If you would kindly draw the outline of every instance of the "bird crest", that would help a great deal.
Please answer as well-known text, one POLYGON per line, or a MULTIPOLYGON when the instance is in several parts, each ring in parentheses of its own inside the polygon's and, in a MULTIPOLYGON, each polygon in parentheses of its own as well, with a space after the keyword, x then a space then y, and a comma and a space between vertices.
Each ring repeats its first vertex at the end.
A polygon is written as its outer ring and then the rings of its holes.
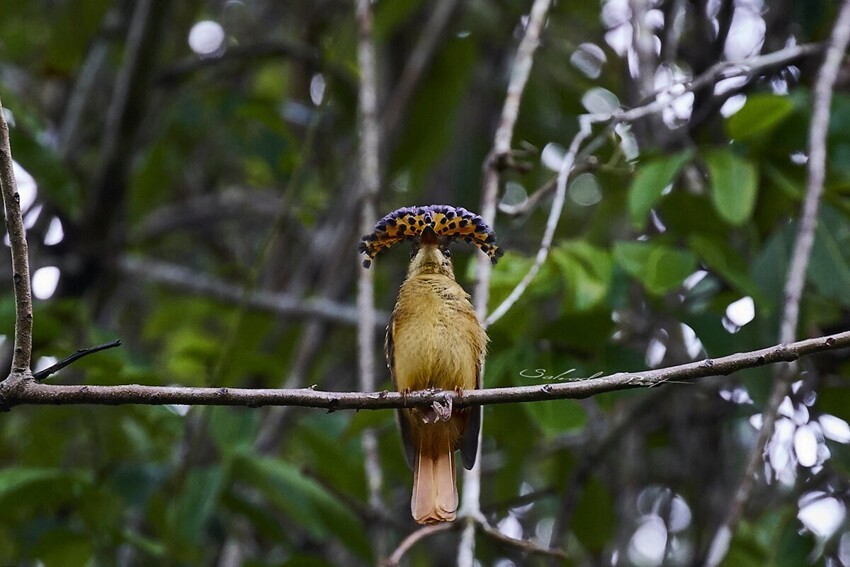
POLYGON ((464 208, 447 205, 428 205, 401 208, 389 213, 377 222, 372 232, 362 237, 359 247, 359 252, 366 255, 363 264, 367 269, 378 254, 403 241, 420 239, 424 242, 462 240, 477 247, 489 256, 494 265, 504 252, 497 246, 495 233, 480 216, 464 208))

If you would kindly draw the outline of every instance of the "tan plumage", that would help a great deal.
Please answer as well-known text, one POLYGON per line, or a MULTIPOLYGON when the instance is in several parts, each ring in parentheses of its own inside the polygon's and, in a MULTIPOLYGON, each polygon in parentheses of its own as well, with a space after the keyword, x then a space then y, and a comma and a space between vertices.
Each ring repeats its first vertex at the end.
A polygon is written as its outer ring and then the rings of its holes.
MULTIPOLYGON (((445 390, 466 390, 480 387, 480 373, 486 347, 487 337, 469 300, 469 296, 455 280, 446 240, 426 230, 418 242, 388 327, 386 344, 387 360, 396 388, 401 392, 433 388, 445 390)), ((455 520, 458 503, 454 461, 455 450, 460 449, 464 466, 468 469, 474 465, 480 427, 480 407, 452 411, 437 406, 427 409, 399 409, 399 423, 407 459, 414 472, 414 479, 411 509, 415 521, 425 524, 455 520)))

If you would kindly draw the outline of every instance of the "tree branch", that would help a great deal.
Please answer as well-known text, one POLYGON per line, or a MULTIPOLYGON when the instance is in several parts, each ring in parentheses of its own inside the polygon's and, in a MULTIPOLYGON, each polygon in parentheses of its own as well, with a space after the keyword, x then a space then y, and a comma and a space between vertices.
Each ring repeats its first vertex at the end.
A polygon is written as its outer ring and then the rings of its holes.
POLYGON ((567 555, 562 549, 544 547, 528 540, 514 538, 502 533, 497 529, 482 521, 478 523, 482 532, 497 541, 516 548, 526 553, 536 555, 542 555, 552 558, 564 560, 568 559, 567 555))
MULTIPOLYGON (((483 186, 481 216, 492 227, 495 220, 497 199, 499 190, 500 174, 510 159, 513 134, 518 116, 521 101, 532 67, 534 54, 539 44, 540 35, 551 0, 535 0, 530 13, 524 36, 517 49, 504 103, 495 135, 493 147, 483 165, 483 186)), ((490 263, 482 261, 479 266, 478 283, 476 290, 476 308, 482 320, 486 314, 486 303, 487 295, 481 281, 485 266, 489 269, 490 263)))
POLYGON ((297 222, 288 210, 281 212, 286 200, 278 194, 271 191, 233 187, 210 194, 199 195, 178 203, 171 203, 153 211, 145 217, 133 231, 132 237, 138 242, 156 238, 176 230, 210 230, 216 223, 231 221, 253 223, 260 221, 272 224, 282 215, 287 222, 297 222))
MULTIPOLYGON (((548 548, 538 545, 531 541, 514 538, 504 534, 489 524, 479 513, 475 516, 468 516, 464 532, 471 528, 473 536, 476 528, 480 529, 483 533, 496 541, 515 548, 529 554, 546 556, 553 558, 565 560, 567 556, 563 550, 548 548)), ((442 532, 458 529, 461 524, 457 523, 441 523, 422 527, 412 532, 402 541, 391 555, 382 563, 382 567, 394 567, 399 565, 405 554, 417 543, 423 539, 442 532)))
POLYGON ((76 404, 115 405, 135 404, 146 405, 166 405, 175 404, 257 407, 266 406, 295 406, 330 410, 367 410, 427 407, 435 401, 445 402, 450 397, 455 407, 565 399, 581 399, 608 392, 661 385, 667 382, 683 382, 711 376, 723 375, 779 362, 788 362, 816 353, 850 347, 850 331, 716 358, 641 372, 621 372, 599 377, 552 384, 468 390, 459 395, 453 391, 421 390, 405 395, 399 392, 337 392, 321 391, 314 388, 286 389, 262 389, 211 387, 187 387, 132 385, 103 386, 91 385, 57 385, 37 383, 30 379, 10 379, 0 384, 0 410, 20 405, 72 405, 76 404))
POLYGON ((15 302, 15 321, 12 374, 29 373, 31 364, 33 316, 31 285, 26 235, 21 214, 20 199, 14 174, 14 167, 9 138, 9 131, 1 100, 0 103, 0 184, 2 188, 2 197, 5 210, 5 223, 10 242, 15 302))
POLYGON ((623 110, 610 114, 598 114, 590 115, 593 123, 616 122, 633 122, 648 115, 659 112, 672 104, 679 97, 686 93, 695 91, 713 84, 720 78, 728 78, 740 76, 752 76, 767 69, 786 66, 798 60, 820 53, 823 48, 823 44, 804 44, 783 49, 769 54, 752 57, 737 61, 720 61, 695 78, 666 87, 649 96, 642 104, 629 110, 623 110))
POLYGON ((382 563, 382 567, 397 567, 406 553, 417 543, 423 539, 432 535, 443 532, 452 530, 457 528, 457 524, 448 522, 446 523, 436 524, 425 526, 416 530, 411 533, 402 541, 388 558, 382 563))
MULTIPOLYGON (((244 291, 241 286, 232 284, 214 277, 179 265, 152 260, 132 257, 125 257, 120 260, 119 267, 124 274, 190 292, 237 304, 243 300, 244 291)), ((356 307, 322 298, 303 298, 294 294, 255 290, 245 298, 245 303, 249 308, 265 310, 289 317, 317 318, 348 325, 357 325, 358 317, 356 307)), ((389 313, 377 310, 374 324, 377 329, 384 329, 389 318, 389 313)))
MULTIPOLYGON (((360 138, 359 142, 361 230, 363 234, 369 233, 377 218, 375 201, 380 187, 380 127, 378 121, 378 107, 377 67, 373 29, 373 20, 370 0, 358 0, 356 4, 356 17, 358 33, 358 60, 360 72, 360 83, 358 93, 360 138)), ((371 391, 375 386, 375 334, 376 314, 374 292, 374 271, 360 265, 358 275, 357 313, 358 369, 360 390, 371 391)), ((383 508, 381 493, 383 482, 383 477, 375 432, 371 427, 361 433, 361 443, 364 454, 364 470, 367 482, 368 500, 371 509, 378 510, 383 508)), ((386 552, 386 531, 382 525, 373 522, 370 531, 377 557, 381 557, 386 552)))
POLYGON ((110 45, 114 31, 110 29, 116 27, 116 23, 122 19, 123 6, 115 5, 106 14, 101 25, 102 30, 91 44, 87 52, 86 57, 77 74, 72 91, 68 97, 64 115, 59 129, 57 145, 59 155, 66 160, 71 156, 74 151, 79 149, 79 136, 84 120, 84 114, 88 104, 93 101, 92 90, 97 85, 105 64, 108 60, 110 45))
MULTIPOLYGON (((814 86, 814 103, 809 135, 808 183, 784 290, 785 300, 779 335, 781 342, 791 342, 796 338, 800 304, 817 225, 817 217, 826 171, 826 143, 833 90, 843 57, 850 42, 850 0, 845 0, 842 5, 828 44, 826 55, 814 86)), ((750 455, 742 478, 726 516, 713 537, 705 564, 711 567, 718 565, 726 555, 736 528, 752 492, 756 475, 762 464, 764 451, 774 433, 779 407, 789 391, 792 382, 797 375, 793 366, 782 368, 776 373, 773 389, 763 414, 763 421, 757 442, 750 455)))
POLYGON ((121 340, 115 340, 110 342, 92 347, 78 349, 77 351, 64 359, 40 371, 33 373, 34 380, 43 380, 62 369, 68 366, 78 360, 89 355, 105 350, 121 346, 121 340))
POLYGON ((437 49, 439 41, 459 4, 459 0, 441 0, 436 2, 433 10, 428 20, 422 28, 422 32, 403 69, 399 79, 386 105, 381 117, 381 121, 384 132, 395 132, 406 108, 415 90, 432 59, 437 49))
POLYGON ((355 83, 349 72, 324 60, 320 51, 309 45, 289 40, 277 40, 230 47, 220 56, 203 58, 194 56, 183 59, 161 73, 156 78, 156 83, 163 87, 176 87, 199 71, 208 68, 213 68, 232 63, 238 65, 253 61, 271 60, 276 61, 286 58, 304 63, 326 73, 347 87, 354 89, 355 83))
MULTIPOLYGON (((79 235, 71 245, 75 261, 68 263, 62 273, 62 294, 79 295, 94 285, 102 274, 112 270, 116 257, 116 251, 121 249, 126 236, 125 210, 130 180, 130 173, 136 138, 144 121, 150 100, 148 95, 151 77, 157 61, 160 47, 165 43, 161 40, 162 24, 167 18, 171 3, 165 0, 141 0, 133 4, 132 16, 127 35, 122 62, 115 79, 110 101, 106 109, 99 155, 100 161, 85 194, 84 212, 74 232, 79 235)), ((106 285, 98 287, 94 302, 98 310, 109 293, 107 280, 106 285)))

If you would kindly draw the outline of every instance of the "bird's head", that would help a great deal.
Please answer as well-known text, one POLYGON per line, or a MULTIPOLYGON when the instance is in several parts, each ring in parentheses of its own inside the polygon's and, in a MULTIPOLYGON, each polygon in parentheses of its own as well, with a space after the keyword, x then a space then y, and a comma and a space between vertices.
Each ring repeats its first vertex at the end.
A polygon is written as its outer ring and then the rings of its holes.
POLYGON ((359 251, 367 257, 363 261, 364 267, 368 268, 379 253, 403 241, 410 241, 413 245, 409 273, 425 270, 434 270, 434 266, 440 267, 440 272, 453 277, 448 247, 451 242, 459 239, 477 247, 491 258, 494 265, 502 254, 502 250, 496 243, 495 233, 480 216, 463 208, 446 205, 426 205, 428 206, 406 207, 395 210, 378 221, 371 233, 363 236, 359 245, 359 251))
POLYGON ((408 277, 426 274, 441 274, 455 280, 449 246, 450 238, 438 235, 430 227, 426 227, 420 235, 413 239, 412 243, 410 263, 408 269, 408 277))

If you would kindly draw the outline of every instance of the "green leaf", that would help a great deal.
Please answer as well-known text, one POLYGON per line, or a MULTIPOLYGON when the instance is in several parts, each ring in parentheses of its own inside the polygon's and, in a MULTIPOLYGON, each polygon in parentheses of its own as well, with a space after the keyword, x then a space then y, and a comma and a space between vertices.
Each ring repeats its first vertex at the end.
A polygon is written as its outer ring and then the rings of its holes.
POLYGON ((751 139, 766 134, 791 114, 794 109, 794 103, 790 97, 767 94, 756 94, 748 96, 746 104, 726 121, 726 129, 729 136, 734 139, 751 139))
MULTIPOLYGON (((511 252, 507 252, 499 261, 498 269, 493 271, 491 282, 491 305, 497 305, 506 298, 514 288, 525 276, 534 262, 534 258, 511 252)), ((537 298, 555 293, 560 287, 560 280, 556 277, 551 277, 554 273, 547 273, 547 269, 553 272, 551 264, 546 261, 536 277, 532 280, 523 298, 537 298)), ((470 281, 475 280, 475 262, 469 262, 467 273, 470 281)))
POLYGON ((50 502, 53 506, 59 501, 68 499, 81 483, 87 483, 90 479, 89 475, 78 472, 52 468, 8 467, 0 472, 0 504, 6 511, 16 504, 24 504, 35 505, 42 502, 50 502))
POLYGON ((726 242, 722 242, 704 235, 693 235, 688 240, 688 247, 695 252, 706 265, 742 292, 753 297, 758 305, 760 302, 761 292, 747 273, 747 265, 743 258, 730 248, 726 242))
POLYGON ((92 564, 92 550, 93 540, 68 528, 59 528, 47 532, 39 540, 35 549, 41 565, 60 565, 70 567, 78 566, 85 567, 92 564))
POLYGON ((245 408, 214 407, 209 409, 209 423, 210 435, 216 442, 221 452, 226 455, 250 449, 256 436, 259 425, 259 413, 245 408))
POLYGON ((661 295, 681 284, 683 280, 696 269, 696 259, 690 252, 679 250, 662 244, 646 242, 619 242, 614 245, 614 257, 618 264, 628 273, 640 281, 649 292, 655 295, 661 295))
POLYGON ((664 190, 675 178, 685 163, 691 159, 692 153, 689 149, 673 155, 647 161, 639 166, 629 189, 628 198, 629 219, 637 229, 642 230, 646 224, 647 215, 661 197, 664 190))
POLYGON ((532 420, 546 437, 552 438, 565 432, 579 429, 584 426, 587 420, 586 412, 576 400, 554 400, 539 402, 531 404, 521 404, 532 420))
MULTIPOLYGON (((529 343, 517 340, 508 347, 493 351, 487 358, 485 377, 487 387, 497 386, 528 385, 529 383, 523 374, 528 374, 531 369, 540 367, 539 352, 529 343)), ((533 381, 532 384, 536 384, 540 381, 533 381)))
POLYGON ((800 531, 800 524, 795 515, 786 511, 784 526, 780 530, 774 531, 777 535, 774 544, 771 548, 774 554, 772 563, 777 567, 792 567, 807 564, 812 564, 814 559, 820 554, 817 542, 812 534, 800 531))
POLYGON ((803 195, 803 185, 794 179, 781 169, 767 162, 763 167, 767 179, 772 182, 772 186, 777 188, 787 197, 794 200, 801 199, 803 195))
POLYGON ((288 515, 317 541, 323 541, 331 534, 335 534, 353 551, 362 557, 368 557, 370 552, 368 536, 362 523, 336 496, 331 494, 320 484, 293 465, 276 459, 255 456, 236 460, 238 474, 264 494, 268 501, 288 515))
POLYGON ((188 474, 184 488, 176 502, 174 502, 170 510, 173 521, 172 528, 175 536, 185 543, 192 543, 200 541, 202 532, 216 509, 224 480, 224 472, 221 465, 202 469, 194 469, 188 474))
MULTIPOLYGON (((348 442, 359 437, 366 429, 373 428, 384 428, 391 427, 393 423, 393 412, 376 412, 363 411, 357 412, 352 415, 344 432, 337 440, 343 442, 348 442)), ((488 362, 488 371, 489 369, 489 360, 488 362)))
POLYGON ((820 412, 826 414, 830 414, 850 422, 850 389, 842 386, 840 387, 830 387, 821 389, 818 394, 817 406, 820 412))
POLYGON ((820 293, 827 297, 838 301, 846 305, 850 304, 850 260, 850 228, 847 217, 827 205, 824 204, 816 230, 816 235, 807 275, 808 279, 820 293))
POLYGON ((716 210, 727 223, 737 226, 744 224, 751 216, 755 205, 758 187, 758 173, 756 167, 745 159, 737 156, 728 149, 706 151, 703 156, 709 171, 712 202, 716 210))
POLYGON ((472 79, 472 72, 479 60, 477 43, 454 37, 446 39, 435 56, 427 74, 419 87, 405 114, 405 127, 393 149, 390 166, 392 170, 406 170, 410 173, 409 182, 412 187, 422 186, 433 173, 434 168, 458 134, 453 125, 458 112, 462 112, 472 79), (434 109, 440 109, 441 119, 435 120, 434 109))
POLYGON ((406 2, 383 2, 375 5, 374 20, 374 27, 376 37, 383 39, 391 36, 391 33, 396 30, 412 17, 415 17, 415 13, 422 3, 421 0, 415 0, 406 2))
POLYGON ((762 292, 762 296, 767 310, 779 312, 784 299, 784 288, 795 230, 794 224, 786 224, 771 235, 763 245, 761 251, 751 263, 750 272, 751 277, 762 292))
POLYGON ((601 552, 606 545, 610 542, 613 535, 613 528, 616 524, 612 495, 604 483, 593 477, 587 484, 576 507, 575 517, 572 523, 572 528, 582 545, 587 549, 593 552, 601 552))
MULTIPOLYGON (((590 353, 598 352, 609 339, 611 334, 615 329, 615 323, 612 321, 610 307, 602 305, 597 309, 567 313, 542 326, 540 320, 535 321, 540 335, 570 351, 583 351, 590 353)), ((524 368, 536 368, 541 365, 532 362, 524 368)), ((559 368, 557 374, 567 368, 559 368)), ((540 359, 540 353, 537 353, 536 360, 540 359)))
POLYGON ((327 560, 308 553, 298 553, 286 559, 285 567, 333 567, 334 563, 332 563, 327 560))
POLYGON ((126 529, 121 535, 125 541, 144 553, 150 556, 161 560, 165 554, 166 548, 159 540, 143 535, 130 529, 126 529))
POLYGON ((613 262, 608 251, 583 241, 573 241, 561 245, 553 249, 550 256, 560 270, 566 286, 565 308, 566 312, 583 311, 589 310, 600 303, 606 296, 610 287, 613 269, 613 262))

